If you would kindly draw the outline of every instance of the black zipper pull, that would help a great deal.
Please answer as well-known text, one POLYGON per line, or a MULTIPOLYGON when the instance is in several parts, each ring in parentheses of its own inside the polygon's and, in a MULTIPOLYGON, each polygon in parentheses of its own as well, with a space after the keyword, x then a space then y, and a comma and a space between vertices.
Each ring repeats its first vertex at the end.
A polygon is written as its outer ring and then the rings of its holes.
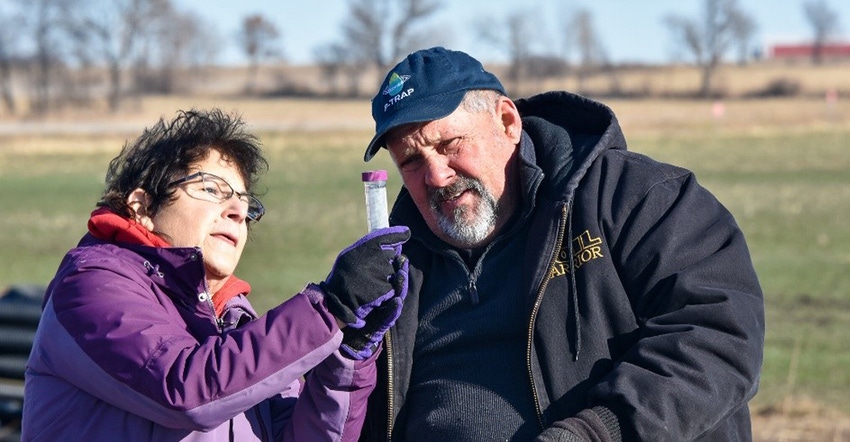
POLYGON ((469 282, 468 289, 470 296, 471 301, 473 305, 477 305, 478 304, 480 300, 478 291, 474 281, 470 280, 469 282))

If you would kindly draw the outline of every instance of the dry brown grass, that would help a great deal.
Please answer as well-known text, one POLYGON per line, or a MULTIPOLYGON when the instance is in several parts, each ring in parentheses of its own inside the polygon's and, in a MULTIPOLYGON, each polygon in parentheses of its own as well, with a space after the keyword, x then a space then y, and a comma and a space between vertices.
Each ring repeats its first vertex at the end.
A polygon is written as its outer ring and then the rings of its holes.
MULTIPOLYGON (((374 126, 371 119, 369 101, 365 99, 355 100, 300 99, 296 98, 261 99, 197 96, 154 96, 136 100, 132 108, 113 114, 81 110, 64 112, 36 120, 19 117, 0 116, 0 139, 6 151, 18 150, 51 152, 60 151, 87 151, 113 148, 162 117, 170 118, 180 109, 217 107, 242 114, 252 129, 260 133, 286 132, 290 133, 341 132, 352 133, 355 140, 368 141, 374 126)), ((619 99, 604 100, 614 111, 628 136, 663 136, 682 132, 705 131, 737 132, 759 134, 823 128, 847 127, 850 120, 850 92, 848 96, 830 104, 820 97, 798 97, 755 100, 735 99, 724 100, 666 99, 633 100, 619 99), (716 113, 718 106, 722 106, 722 114, 716 113)))
MULTIPOLYGON (((717 72, 717 86, 728 97, 721 100, 676 99, 659 97, 684 97, 695 92, 699 85, 699 70, 689 66, 670 66, 623 69, 617 71, 616 77, 623 94, 650 97, 641 99, 604 99, 617 113, 626 131, 666 131, 721 128, 757 131, 778 127, 784 128, 829 124, 846 124, 850 119, 850 63, 816 66, 761 63, 744 66, 724 65, 717 72), (744 99, 747 95, 766 88, 769 82, 783 78, 800 85, 800 94, 795 96, 760 100, 744 99), (825 98, 827 91, 837 91, 837 102, 828 103, 825 98), (725 108, 722 116, 712 114, 716 101, 725 108)), ((112 114, 104 111, 104 103, 96 102, 87 107, 67 107, 38 119, 26 117, 26 94, 19 90, 19 116, 10 116, 0 107, 0 137, 23 133, 50 134, 135 133, 161 116, 171 117, 177 109, 215 106, 240 112, 257 131, 276 131, 341 129, 369 131, 372 127, 368 98, 341 100, 286 98, 263 99, 246 98, 240 94, 246 77, 244 70, 237 68, 221 68, 193 78, 190 93, 179 96, 160 96, 125 99, 119 112, 112 114)), ((267 91, 275 90, 282 82, 320 93, 327 91, 319 70, 309 66, 264 67, 260 87, 267 91)), ((563 78, 530 82, 520 85, 505 84, 509 93, 516 98, 548 90, 577 90, 576 77, 568 76, 563 78)), ((601 72, 585 81, 583 92, 590 97, 608 97, 612 75, 601 72)), ((364 97, 370 95, 379 80, 377 73, 367 71, 360 79, 364 97)), ((504 66, 491 66, 498 75, 505 70, 504 66)))
MULTIPOLYGON (((846 95, 850 94, 850 65, 837 63, 814 66, 803 64, 758 63, 746 65, 723 65, 717 71, 714 84, 717 91, 728 97, 734 98, 747 96, 764 89, 773 81, 784 80, 799 84, 800 94, 810 96, 823 96, 827 89, 834 89, 846 95)), ((652 96, 676 96, 691 95, 697 90, 700 83, 700 72, 692 66, 664 66, 653 68, 636 68, 596 75, 583 83, 586 89, 598 93, 603 93, 611 88, 612 80, 616 80, 624 93, 636 93, 652 96)), ((552 80, 545 83, 544 88, 563 88, 575 90, 578 84, 574 78, 566 80, 552 80)))
POLYGON ((841 442, 850 441, 850 417, 822 406, 817 401, 807 397, 789 397, 779 406, 754 411, 752 416, 753 422, 753 438, 755 442, 841 442))

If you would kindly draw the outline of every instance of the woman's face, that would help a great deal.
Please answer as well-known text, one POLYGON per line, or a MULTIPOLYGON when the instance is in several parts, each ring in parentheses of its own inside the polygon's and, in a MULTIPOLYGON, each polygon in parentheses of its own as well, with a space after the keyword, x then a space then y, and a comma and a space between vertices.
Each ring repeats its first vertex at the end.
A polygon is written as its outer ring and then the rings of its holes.
MULTIPOLYGON (((248 203, 236 194, 221 203, 192 196, 205 191, 204 182, 199 178, 176 185, 176 198, 160 208, 157 214, 151 217, 137 215, 135 220, 163 238, 175 247, 199 247, 202 251, 210 292, 215 293, 227 278, 233 274, 239 261, 247 239, 247 223, 248 203)), ((207 158, 191 166, 187 176, 201 171, 219 177, 225 181, 238 193, 245 193, 245 186, 243 178, 234 164, 224 159, 217 150, 211 150, 207 158)))

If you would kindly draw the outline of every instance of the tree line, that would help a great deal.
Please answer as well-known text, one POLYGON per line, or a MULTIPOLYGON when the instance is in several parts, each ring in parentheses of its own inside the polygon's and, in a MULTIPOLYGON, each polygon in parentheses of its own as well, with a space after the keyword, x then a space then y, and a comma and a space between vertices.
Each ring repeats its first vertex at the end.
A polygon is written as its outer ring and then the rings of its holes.
MULTIPOLYGON (((231 39, 218 34, 197 12, 178 9, 175 0, 5 0, 0 5, 0 99, 7 113, 18 114, 18 100, 12 88, 14 74, 23 79, 29 112, 38 115, 69 104, 86 105, 103 98, 111 111, 117 111, 125 99, 146 94, 176 94, 205 74, 225 44, 237 44, 249 62, 244 93, 256 94, 258 72, 264 64, 283 60, 281 28, 270 18, 256 13, 243 18, 239 30, 231 39)), ((367 72, 383 72, 413 49, 435 45, 451 46, 452 35, 446 26, 433 22, 433 16, 445 6, 442 0, 347 0, 347 14, 340 26, 340 39, 316 47, 313 58, 333 96, 361 96, 360 84, 367 72)), ((580 87, 584 78, 602 72, 615 72, 590 11, 580 8, 566 12, 559 26, 561 48, 535 46, 540 42, 555 40, 542 37, 536 14, 519 9, 500 18, 483 14, 471 27, 475 37, 501 51, 507 61, 506 81, 518 85, 525 81, 574 74, 580 87)), ((714 71, 731 51, 737 53, 739 62, 745 62, 752 50, 758 21, 735 0, 701 0, 701 11, 695 16, 668 15, 663 19, 673 45, 702 71, 699 96, 711 96, 714 71)), ((804 0, 800 11, 812 28, 813 62, 820 63, 820 48, 838 34, 838 17, 825 0, 804 0)))

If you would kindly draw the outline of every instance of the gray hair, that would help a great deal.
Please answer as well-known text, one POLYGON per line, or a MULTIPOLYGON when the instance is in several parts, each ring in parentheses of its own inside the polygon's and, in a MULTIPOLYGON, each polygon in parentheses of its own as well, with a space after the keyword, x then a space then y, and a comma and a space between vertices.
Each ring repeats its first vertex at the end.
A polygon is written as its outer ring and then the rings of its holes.
POLYGON ((496 90, 478 89, 470 90, 464 95, 460 105, 465 110, 472 113, 487 112, 494 113, 499 99, 503 95, 496 90))

